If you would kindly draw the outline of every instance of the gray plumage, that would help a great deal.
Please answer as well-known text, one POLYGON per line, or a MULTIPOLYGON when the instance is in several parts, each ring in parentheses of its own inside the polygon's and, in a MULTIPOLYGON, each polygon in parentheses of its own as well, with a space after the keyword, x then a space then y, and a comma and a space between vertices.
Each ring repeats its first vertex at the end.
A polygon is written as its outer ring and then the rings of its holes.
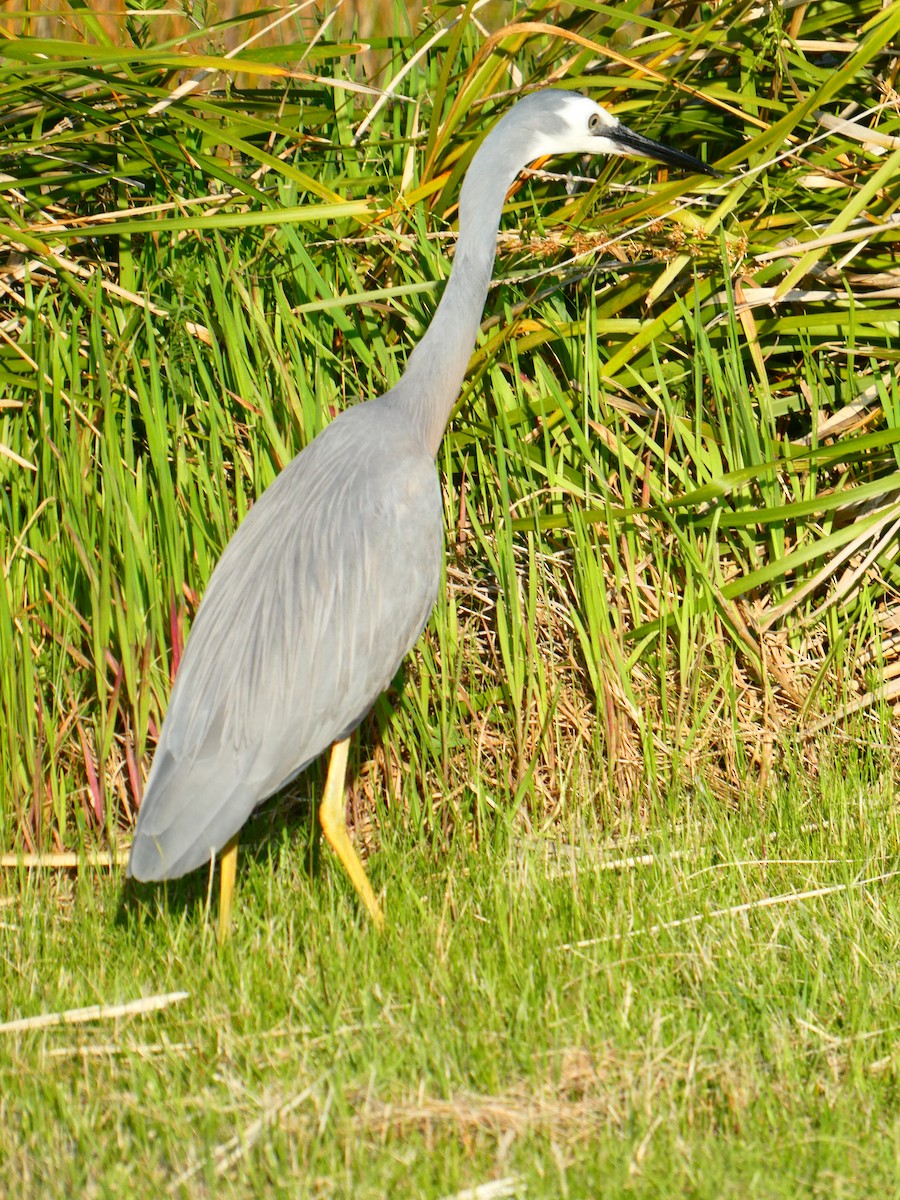
POLYGON ((436 599, 441 567, 443 516, 435 456, 473 349, 492 272, 499 221, 507 191, 523 166, 552 153, 636 153, 693 170, 709 171, 696 160, 632 133, 592 101, 571 92, 543 91, 521 99, 487 136, 467 172, 460 196, 458 242, 452 272, 432 322, 397 385, 384 395, 345 410, 301 452, 257 501, 226 548, 212 576, 188 638, 138 816, 127 874, 145 880, 177 877, 209 861, 241 827, 255 807, 361 722, 420 634, 436 599))

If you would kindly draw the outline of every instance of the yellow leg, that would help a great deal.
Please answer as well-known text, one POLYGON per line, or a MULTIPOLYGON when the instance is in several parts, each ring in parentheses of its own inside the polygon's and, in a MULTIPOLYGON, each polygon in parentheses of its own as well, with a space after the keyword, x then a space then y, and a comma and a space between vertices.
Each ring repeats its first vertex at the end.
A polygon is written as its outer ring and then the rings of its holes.
POLYGON ((217 930, 217 941, 220 946, 228 939, 230 926, 230 917, 232 906, 235 882, 238 841, 237 834, 224 847, 220 856, 220 888, 217 930))
POLYGON ((350 840, 346 825, 346 767, 349 743, 349 738, 333 744, 324 792, 319 811, 320 823, 325 836, 342 863, 376 926, 380 931, 384 926, 384 919, 364 870, 350 840))

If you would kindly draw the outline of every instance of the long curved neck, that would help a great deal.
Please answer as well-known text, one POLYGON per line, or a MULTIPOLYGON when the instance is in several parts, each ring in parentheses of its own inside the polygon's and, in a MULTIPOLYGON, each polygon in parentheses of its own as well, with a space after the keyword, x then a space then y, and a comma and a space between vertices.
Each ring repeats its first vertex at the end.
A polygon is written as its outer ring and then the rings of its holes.
POLYGON ((490 134, 470 165, 459 198, 459 234, 452 270, 441 300, 426 333, 409 358, 405 373, 389 394, 393 403, 403 407, 432 456, 436 454, 451 412, 458 397, 480 325, 493 268, 498 227, 506 194, 522 165, 520 161, 499 161, 492 151, 490 134))

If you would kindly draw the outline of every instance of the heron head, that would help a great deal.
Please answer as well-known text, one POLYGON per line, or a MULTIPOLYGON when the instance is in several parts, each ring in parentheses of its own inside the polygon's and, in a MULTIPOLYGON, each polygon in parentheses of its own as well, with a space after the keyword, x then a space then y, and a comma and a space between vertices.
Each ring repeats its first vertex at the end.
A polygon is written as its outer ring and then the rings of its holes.
POLYGON ((523 118, 531 140, 528 153, 534 152, 530 160, 561 154, 606 154, 654 159, 668 166, 711 175, 718 174, 695 157, 634 132, 594 101, 575 92, 551 90, 533 93, 519 102, 512 111, 523 118))

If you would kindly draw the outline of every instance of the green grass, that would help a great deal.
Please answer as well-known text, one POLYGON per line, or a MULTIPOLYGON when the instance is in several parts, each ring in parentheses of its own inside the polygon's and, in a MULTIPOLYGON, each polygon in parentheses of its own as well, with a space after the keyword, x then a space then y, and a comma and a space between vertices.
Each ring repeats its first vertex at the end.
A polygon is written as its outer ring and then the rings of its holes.
POLYGON ((310 858, 306 827, 256 822, 242 866, 232 942, 217 952, 202 877, 160 889, 128 887, 108 876, 22 875, 0 933, 8 1012, 36 1013, 184 990, 189 998, 160 1012, 39 1031, 0 1033, 0 1154, 10 1195, 281 1195, 442 1197, 491 1180, 515 1178, 508 1196, 895 1196, 900 1162, 896 979, 899 933, 896 778, 887 753, 868 777, 852 746, 823 765, 815 787, 799 773, 726 814, 701 785, 648 813, 648 827, 612 842, 596 827, 564 819, 552 835, 524 836, 498 812, 476 840, 461 826, 447 842, 417 844, 399 826, 368 862, 373 881, 386 897, 388 932, 376 937, 333 858, 310 858))
MULTIPOLYGON (((0 1036, 0 1162, 11 1194, 421 1195, 439 1197, 505 1177, 520 1195, 897 1195, 897 759, 900 425, 896 80, 900 4, 822 2, 791 8, 557 4, 536 0, 507 29, 508 5, 479 10, 491 30, 439 13, 412 29, 404 6, 359 55, 347 30, 294 22, 225 60, 252 27, 191 8, 191 40, 149 18, 100 27, 88 9, 72 9, 66 40, 23 37, 6 12, 0 69, 0 244, 0 850, 21 859, 0 878, 0 1021, 184 989, 190 999, 156 1013, 0 1036), (439 458, 447 522, 446 581, 425 634, 352 748, 352 825, 387 904, 388 933, 374 936, 336 865, 310 838, 310 807, 281 797, 254 823, 238 876, 240 910, 231 945, 216 951, 202 875, 159 889, 123 888, 120 873, 26 871, 22 855, 125 850, 185 636, 220 551, 257 495, 340 408, 392 385, 429 320, 451 264, 458 183, 478 140, 522 80, 585 89, 632 126, 733 172, 698 188, 640 163, 553 163, 511 195, 482 334, 439 458), (216 67, 201 89, 158 109, 193 71, 216 67), (822 121, 854 105, 862 128, 826 133, 822 121), (393 104, 353 88, 394 86, 393 104)), ((319 796, 320 763, 296 783, 298 796, 319 796)))
MULTIPOLYGON (((459 177, 510 84, 510 64, 536 84, 568 53, 567 85, 591 91, 632 124, 745 173, 687 193, 684 178, 660 179, 644 164, 591 164, 599 179, 568 192, 560 176, 525 182, 512 198, 483 336, 439 459, 446 493, 449 598, 442 598, 398 705, 377 708, 383 752, 369 794, 399 793, 417 821, 444 826, 460 791, 487 792, 536 818, 597 794, 626 818, 646 795, 679 788, 701 765, 729 798, 788 730, 805 735, 811 763, 821 723, 896 699, 898 400, 893 158, 840 131, 823 140, 814 114, 849 102, 877 104, 879 78, 900 29, 898 6, 808 11, 787 60, 777 15, 747 25, 736 3, 663 25, 631 4, 612 13, 538 3, 520 16, 556 22, 552 32, 483 34, 471 21, 457 23, 402 79, 402 102, 382 106, 335 85, 362 75, 361 62, 325 32, 312 51, 321 80, 280 81, 280 62, 310 58, 307 42, 255 45, 235 58, 233 83, 166 106, 175 72, 217 64, 244 24, 207 28, 191 45, 159 43, 134 23, 101 44, 10 38, 0 70, 6 160, 0 233, 24 260, 5 294, 0 450, 0 696, 0 845, 41 851, 127 839, 184 636, 215 561, 250 503, 338 408, 391 386, 430 317, 447 271, 459 177), (622 46, 642 32, 650 39, 634 59, 595 70, 602 45, 622 46), (646 77, 669 54, 668 85, 646 77), (363 141, 352 140, 363 114, 374 116, 363 141), (785 70, 803 101, 784 101, 785 70)), ((434 31, 407 32, 400 12, 395 35, 374 40, 389 81, 434 31)), ((897 117, 885 107, 863 127, 890 141, 897 117)))

